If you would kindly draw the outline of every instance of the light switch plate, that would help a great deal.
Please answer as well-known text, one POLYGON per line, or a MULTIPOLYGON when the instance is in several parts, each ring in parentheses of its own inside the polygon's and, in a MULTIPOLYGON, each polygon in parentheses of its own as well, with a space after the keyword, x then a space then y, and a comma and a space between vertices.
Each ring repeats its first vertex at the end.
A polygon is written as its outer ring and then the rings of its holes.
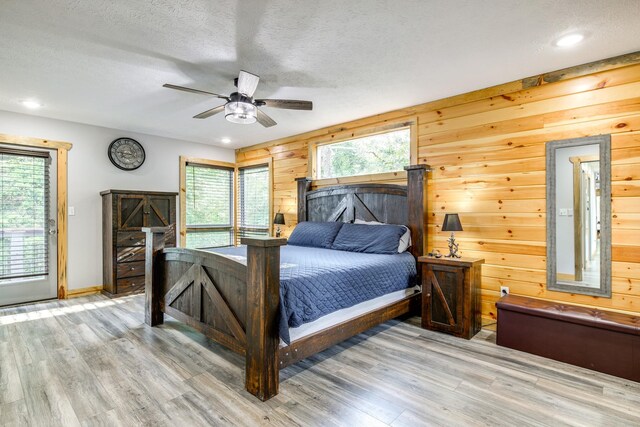
POLYGON ((71 205, 68 209, 68 215, 71 216, 75 216, 75 207, 71 207, 71 205))
POLYGON ((559 211, 559 216, 567 216, 568 214, 568 209, 564 208, 560 208, 559 211))

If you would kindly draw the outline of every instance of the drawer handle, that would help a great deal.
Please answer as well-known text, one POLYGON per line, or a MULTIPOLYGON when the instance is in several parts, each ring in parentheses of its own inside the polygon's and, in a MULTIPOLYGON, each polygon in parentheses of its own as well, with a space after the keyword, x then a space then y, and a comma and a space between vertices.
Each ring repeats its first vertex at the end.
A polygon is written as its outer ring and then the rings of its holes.
POLYGON ((132 236, 128 238, 130 239, 128 240, 134 240, 136 239, 132 236))
POLYGON ((130 267, 130 271, 134 271, 135 269, 135 267, 130 267))
POLYGON ((426 294, 427 297, 430 297, 432 295, 430 294, 426 294))

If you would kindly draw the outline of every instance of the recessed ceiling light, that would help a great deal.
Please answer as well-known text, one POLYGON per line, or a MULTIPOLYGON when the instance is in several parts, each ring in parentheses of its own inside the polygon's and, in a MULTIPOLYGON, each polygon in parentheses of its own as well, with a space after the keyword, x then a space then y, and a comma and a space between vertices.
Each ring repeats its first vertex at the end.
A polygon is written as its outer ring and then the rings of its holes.
POLYGON ((37 109, 42 107, 42 104, 37 101, 33 100, 24 100, 20 102, 24 106, 30 109, 37 109))
POLYGON ((566 35, 558 39, 555 44, 559 47, 569 47, 577 44, 583 40, 584 36, 583 35, 578 33, 576 33, 572 34, 566 35))
POLYGON ((231 142, 230 138, 222 138, 221 141, 222 143, 227 144, 231 142))

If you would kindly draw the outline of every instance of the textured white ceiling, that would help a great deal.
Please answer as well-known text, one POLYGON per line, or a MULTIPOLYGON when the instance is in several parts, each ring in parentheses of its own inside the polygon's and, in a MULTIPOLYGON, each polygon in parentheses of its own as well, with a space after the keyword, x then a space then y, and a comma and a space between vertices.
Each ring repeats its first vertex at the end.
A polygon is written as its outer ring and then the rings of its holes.
POLYGON ((323 0, 223 0, 0 0, 0 109, 220 145, 223 137, 231 138, 233 148, 266 141, 574 65, 640 50, 640 0, 323 0), (313 100, 314 111, 292 111, 264 108, 279 124, 266 130, 259 125, 237 125, 226 122, 222 114, 201 121, 190 117, 219 104, 221 100, 161 88, 167 82, 227 94, 234 90, 232 80, 241 68, 262 76, 255 96, 313 100), (586 41, 573 48, 558 49, 552 45, 557 36, 574 31, 586 33, 586 41), (36 112, 27 111, 18 101, 34 97, 46 105, 36 112))

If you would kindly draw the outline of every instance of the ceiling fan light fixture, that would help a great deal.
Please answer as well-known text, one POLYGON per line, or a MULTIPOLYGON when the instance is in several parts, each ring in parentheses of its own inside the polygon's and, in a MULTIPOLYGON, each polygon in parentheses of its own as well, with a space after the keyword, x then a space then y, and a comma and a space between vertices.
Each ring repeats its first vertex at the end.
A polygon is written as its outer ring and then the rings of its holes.
POLYGON ((310 101, 284 99, 254 99, 253 95, 257 87, 260 78, 257 75, 241 70, 237 79, 235 79, 235 86, 239 89, 228 96, 219 95, 215 93, 166 83, 163 87, 176 90, 212 96, 218 98, 226 99, 226 104, 214 107, 193 116, 194 119, 204 119, 222 113, 224 110, 226 120, 233 123, 242 124, 251 124, 257 122, 263 127, 267 128, 277 125, 276 121, 258 107, 262 106, 294 110, 312 110, 314 104, 310 101))
POLYGON ((230 101, 225 106, 225 119, 233 123, 244 124, 251 124, 256 122, 257 111, 257 107, 251 103, 247 102, 237 101, 230 101))

